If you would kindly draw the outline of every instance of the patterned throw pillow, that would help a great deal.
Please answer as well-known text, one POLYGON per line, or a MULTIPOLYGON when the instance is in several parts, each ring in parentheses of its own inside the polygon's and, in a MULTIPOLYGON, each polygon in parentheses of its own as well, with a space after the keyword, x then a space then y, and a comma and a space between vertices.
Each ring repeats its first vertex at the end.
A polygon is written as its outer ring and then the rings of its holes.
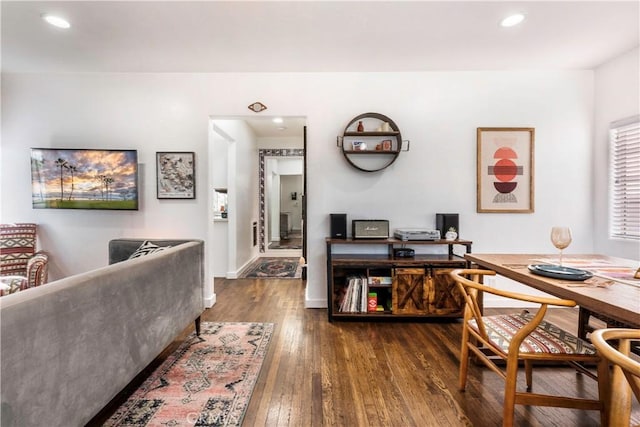
POLYGON ((159 252, 171 248, 171 246, 166 246, 162 247, 155 244, 149 241, 144 241, 141 245, 128 259, 132 259, 148 255, 159 252))

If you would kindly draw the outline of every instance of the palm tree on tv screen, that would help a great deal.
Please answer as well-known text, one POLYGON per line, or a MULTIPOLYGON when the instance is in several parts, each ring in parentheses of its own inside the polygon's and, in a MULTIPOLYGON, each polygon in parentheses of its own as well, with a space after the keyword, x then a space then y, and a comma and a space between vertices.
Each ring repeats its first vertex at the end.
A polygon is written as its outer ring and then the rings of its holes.
POLYGON ((106 200, 110 200, 109 189, 109 184, 113 183, 114 181, 115 180, 111 177, 107 177, 105 176, 104 180, 106 188, 106 200))
POLYGON ((99 174, 98 179, 100 183, 101 199, 104 200, 105 200, 104 189, 106 177, 105 175, 100 175, 99 174))
POLYGON ((67 161, 60 158, 58 158, 55 163, 57 167, 60 167, 60 185, 61 189, 60 200, 61 202, 63 199, 63 168, 68 168, 68 163, 67 161))
POLYGON ((71 191, 69 195, 68 200, 71 201, 73 195, 74 187, 74 172, 78 171, 77 170, 77 167, 73 165, 69 165, 67 166, 71 173, 71 191))

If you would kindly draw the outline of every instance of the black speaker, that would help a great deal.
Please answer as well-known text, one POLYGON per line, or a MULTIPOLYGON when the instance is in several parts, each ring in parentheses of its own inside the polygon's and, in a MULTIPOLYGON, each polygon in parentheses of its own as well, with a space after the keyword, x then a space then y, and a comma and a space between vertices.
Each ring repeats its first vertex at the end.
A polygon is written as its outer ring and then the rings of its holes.
POLYGON ((452 227, 455 228, 458 234, 458 237, 460 237, 459 221, 459 217, 457 213, 436 213, 436 229, 439 230, 443 239, 448 230, 452 227))
POLYGON ((338 239, 347 239, 347 214, 332 213, 330 216, 330 234, 331 238, 338 239))

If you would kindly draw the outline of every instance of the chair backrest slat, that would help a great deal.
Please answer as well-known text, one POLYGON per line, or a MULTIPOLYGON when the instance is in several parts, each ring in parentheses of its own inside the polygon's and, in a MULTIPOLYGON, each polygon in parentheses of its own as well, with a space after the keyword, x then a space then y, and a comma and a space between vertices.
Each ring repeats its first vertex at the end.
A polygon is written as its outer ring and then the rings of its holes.
MULTIPOLYGON (((482 318, 482 311, 478 302, 478 289, 474 287, 467 287, 457 279, 455 282, 466 303, 465 312, 465 322, 469 321, 472 317, 474 319, 481 337, 486 340, 488 337, 482 318)), ((474 275, 474 281, 479 280, 480 275, 474 275)), ((466 283, 468 279, 464 278, 466 283)))
POLYGON ((606 358, 611 363, 621 369, 625 378, 636 398, 640 403, 640 363, 631 357, 631 341, 640 341, 640 329, 618 328, 609 328, 594 331, 591 335, 592 342, 602 356, 606 358), (608 343, 608 341, 618 341, 617 349, 608 343))

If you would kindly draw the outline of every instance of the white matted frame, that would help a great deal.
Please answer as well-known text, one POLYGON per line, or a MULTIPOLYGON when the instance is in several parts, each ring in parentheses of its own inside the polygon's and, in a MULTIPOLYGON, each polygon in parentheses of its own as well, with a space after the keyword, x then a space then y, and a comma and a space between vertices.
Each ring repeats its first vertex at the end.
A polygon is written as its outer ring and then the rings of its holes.
POLYGON ((156 152, 157 199, 195 199, 195 152, 156 152))
POLYGON ((477 213, 534 213, 534 128, 497 128, 477 128, 477 213))

